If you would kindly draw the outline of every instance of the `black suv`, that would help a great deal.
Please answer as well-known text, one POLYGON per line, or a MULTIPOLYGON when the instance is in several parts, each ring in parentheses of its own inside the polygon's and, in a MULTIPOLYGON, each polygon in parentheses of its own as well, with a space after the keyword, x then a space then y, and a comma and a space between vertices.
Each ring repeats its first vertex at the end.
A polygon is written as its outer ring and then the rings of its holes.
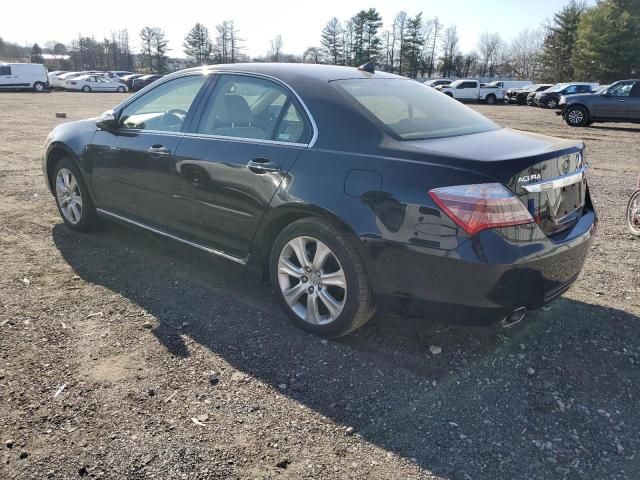
POLYGON ((553 109, 558 108, 559 103, 562 96, 586 93, 587 94, 593 93, 593 89, 591 84, 583 83, 562 83, 542 92, 537 93, 534 97, 533 102, 536 106, 553 109))
POLYGON ((589 125, 594 122, 623 122, 640 123, 640 79, 618 81, 598 94, 578 95, 573 95, 569 97, 564 97, 560 100, 561 114, 568 125, 577 127, 589 125))

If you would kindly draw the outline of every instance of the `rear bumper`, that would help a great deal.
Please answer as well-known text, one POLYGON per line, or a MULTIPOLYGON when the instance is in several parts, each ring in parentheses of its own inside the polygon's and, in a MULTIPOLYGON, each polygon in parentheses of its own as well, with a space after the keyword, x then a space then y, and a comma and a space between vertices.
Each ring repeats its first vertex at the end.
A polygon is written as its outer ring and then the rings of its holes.
POLYGON ((390 245, 378 246, 373 266, 374 288, 381 308, 419 317, 426 317, 443 322, 470 325, 488 325, 502 320, 510 313, 518 308, 537 309, 565 292, 577 278, 584 264, 597 223, 595 210, 587 210, 572 230, 560 239, 549 239, 534 225, 484 231, 462 243, 453 251, 430 251, 407 245, 390 245))

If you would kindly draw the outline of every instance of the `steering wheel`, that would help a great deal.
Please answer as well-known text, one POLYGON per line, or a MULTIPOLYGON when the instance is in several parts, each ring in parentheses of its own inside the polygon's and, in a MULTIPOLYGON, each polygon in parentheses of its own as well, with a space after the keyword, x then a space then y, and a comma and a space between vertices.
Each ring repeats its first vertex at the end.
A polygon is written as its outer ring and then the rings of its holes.
POLYGON ((179 130, 187 114, 187 111, 177 108, 173 108, 166 111, 162 116, 159 122, 160 126, 167 129, 172 130, 179 130))

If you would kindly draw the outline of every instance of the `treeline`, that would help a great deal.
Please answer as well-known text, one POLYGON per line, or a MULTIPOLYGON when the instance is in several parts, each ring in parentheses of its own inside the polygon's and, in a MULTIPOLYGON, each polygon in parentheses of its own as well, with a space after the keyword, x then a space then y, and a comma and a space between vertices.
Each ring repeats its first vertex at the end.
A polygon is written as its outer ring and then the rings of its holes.
POLYGON ((430 18, 419 12, 413 15, 400 10, 386 26, 380 13, 374 8, 364 9, 347 19, 331 18, 320 33, 319 45, 308 47, 301 55, 284 52, 283 35, 276 35, 265 48, 265 55, 251 59, 244 52, 244 41, 232 20, 224 20, 211 31, 202 23, 196 23, 184 39, 182 52, 188 59, 171 63, 168 38, 160 28, 147 26, 139 33, 138 54, 133 54, 129 35, 126 29, 114 32, 102 40, 80 35, 67 46, 58 42, 48 42, 43 46, 23 47, 0 39, 0 58, 42 60, 42 54, 69 55, 68 59, 58 59, 46 62, 62 69, 85 70, 138 70, 153 73, 164 73, 183 66, 246 61, 302 62, 357 66, 371 61, 380 69, 411 77, 423 76, 468 77, 508 77, 548 82, 576 80, 607 82, 640 75, 640 0, 598 0, 595 6, 590 6, 582 0, 571 0, 542 27, 522 30, 513 40, 504 41, 498 33, 487 31, 480 35, 473 50, 462 51, 456 24, 443 25, 437 17, 430 18))
POLYGON ((383 20, 375 9, 362 10, 347 20, 332 18, 321 32, 319 47, 310 47, 305 51, 304 61, 356 66, 372 61, 381 69, 410 77, 423 76, 492 77, 501 76, 552 82, 575 80, 593 80, 605 82, 640 74, 640 0, 599 0, 595 6, 589 7, 584 1, 572 0, 542 28, 522 30, 511 42, 505 42, 498 33, 484 32, 478 38, 475 49, 462 53, 456 24, 445 26, 436 18, 426 18, 422 12, 412 16, 403 11, 397 13, 388 28, 383 30, 383 20))

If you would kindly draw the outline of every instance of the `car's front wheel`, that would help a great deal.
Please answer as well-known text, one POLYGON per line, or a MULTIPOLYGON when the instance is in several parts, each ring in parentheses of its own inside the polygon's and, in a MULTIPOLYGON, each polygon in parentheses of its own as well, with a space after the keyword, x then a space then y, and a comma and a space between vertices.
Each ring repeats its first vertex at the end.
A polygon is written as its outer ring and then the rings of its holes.
POLYGON ((92 230, 95 226, 97 222, 97 215, 96 210, 80 171, 76 164, 69 159, 63 158, 56 163, 52 175, 52 184, 58 209, 66 225, 74 230, 86 232, 92 230))
POLYGON ((371 289, 364 265, 353 240, 330 223, 319 219, 306 218, 291 223, 279 235, 273 245, 270 262, 270 275, 272 284, 289 316, 296 325, 315 334, 325 337, 337 337, 345 335, 365 324, 375 312, 371 289))
POLYGON ((589 124, 589 118, 587 110, 583 107, 579 106, 570 106, 565 113, 565 120, 568 125, 574 127, 580 127, 585 126, 589 124))
POLYGON ((82 92, 88 93, 91 92, 91 87, 90 87, 86 85, 82 87, 82 92))
POLYGON ((555 109, 558 105, 558 101, 556 98, 552 98, 547 101, 545 107, 551 109, 555 109))
POLYGON ((125 93, 125 87, 121 86, 120 85, 117 89, 117 92, 120 93, 125 93))
POLYGON ((490 105, 494 105, 496 102, 496 97, 494 94, 490 94, 488 95, 487 95, 485 100, 486 104, 490 105))

